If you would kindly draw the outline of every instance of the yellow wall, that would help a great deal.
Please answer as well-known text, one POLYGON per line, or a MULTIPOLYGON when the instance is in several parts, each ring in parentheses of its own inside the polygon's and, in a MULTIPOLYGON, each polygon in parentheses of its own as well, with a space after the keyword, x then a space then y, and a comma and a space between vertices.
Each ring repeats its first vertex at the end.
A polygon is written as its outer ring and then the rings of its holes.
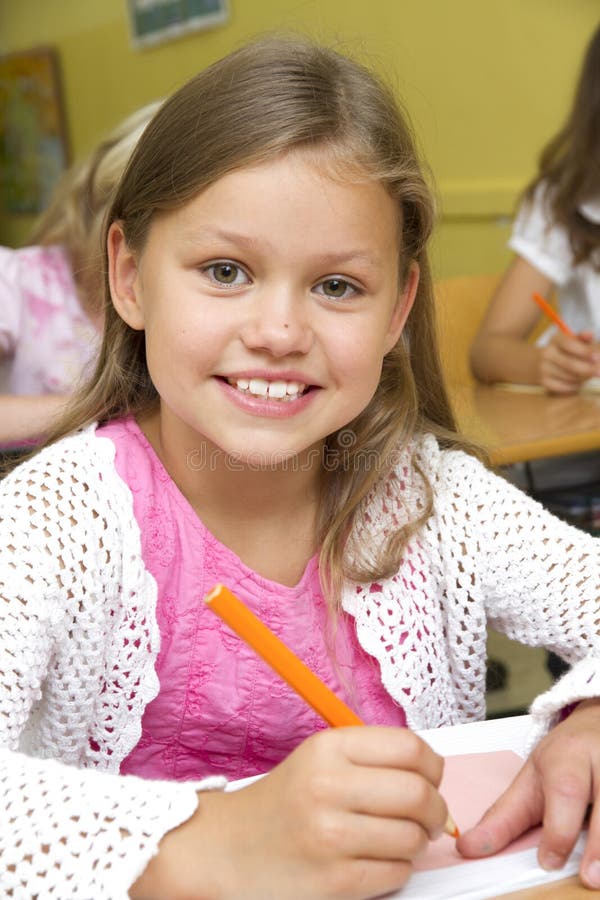
MULTIPOLYGON (((97 137, 138 106, 170 92, 199 69, 248 37, 265 30, 298 30, 342 46, 370 62, 394 80, 411 116, 421 147, 435 175, 440 206, 440 222, 434 243, 434 268, 437 276, 500 270, 508 259, 505 248, 510 218, 518 191, 533 174, 538 151, 560 124, 569 105, 583 50, 599 19, 597 0, 363 0, 231 0, 230 23, 147 49, 133 50, 129 37, 126 0, 0 0, 0 53, 46 44, 56 45, 60 52, 69 132, 75 157, 89 151, 97 137)), ((31 220, 4 217, 0 219, 0 241, 13 245, 24 239, 31 220)))

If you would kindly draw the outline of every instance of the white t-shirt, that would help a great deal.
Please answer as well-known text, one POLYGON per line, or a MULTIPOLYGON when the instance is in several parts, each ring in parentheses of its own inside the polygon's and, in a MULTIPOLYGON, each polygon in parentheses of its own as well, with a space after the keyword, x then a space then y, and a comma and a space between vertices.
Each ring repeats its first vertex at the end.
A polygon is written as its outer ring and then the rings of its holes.
MULTIPOLYGON (((509 245, 512 250, 531 264, 556 284, 559 306, 562 317, 575 333, 591 329, 596 339, 600 341, 600 273, 587 261, 574 265, 572 252, 567 233, 563 226, 553 224, 546 185, 538 185, 532 200, 523 204, 516 218, 509 245)), ((580 207, 580 212, 591 221, 600 223, 600 198, 595 202, 588 202, 580 207)), ((555 329, 553 325, 544 332, 538 343, 546 343, 555 329)))

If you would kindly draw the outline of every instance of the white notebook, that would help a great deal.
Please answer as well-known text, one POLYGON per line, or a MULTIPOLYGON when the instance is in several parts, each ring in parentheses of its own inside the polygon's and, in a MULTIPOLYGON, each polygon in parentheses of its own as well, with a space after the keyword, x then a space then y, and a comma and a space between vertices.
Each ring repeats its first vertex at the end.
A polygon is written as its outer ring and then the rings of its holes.
MULTIPOLYGON (((516 848, 488 858, 477 860, 464 860, 446 867, 442 866, 422 871, 416 871, 403 889, 388 897, 405 900, 481 900, 561 879, 577 873, 583 850, 585 836, 581 836, 567 864, 559 871, 548 872, 540 868, 537 862, 537 844, 539 829, 527 838, 515 843, 516 848), (525 849, 519 849, 520 844, 532 844, 525 849)), ((442 791, 459 828, 466 830, 478 806, 473 822, 477 820, 502 788, 502 781, 510 782, 513 778, 511 756, 516 770, 521 766, 529 723, 529 716, 516 717, 425 731, 420 733, 434 749, 448 758, 466 754, 480 754, 479 769, 471 767, 471 778, 466 784, 458 785, 457 799, 453 799, 453 793, 449 786, 445 792, 442 782, 442 791), (478 781, 487 769, 493 781, 490 785, 491 795, 486 796, 487 787, 478 781), (467 821, 461 821, 461 794, 469 800, 467 821)), ((441 855, 435 845, 444 841, 449 846, 452 840, 445 836, 430 845, 431 857, 441 855)))

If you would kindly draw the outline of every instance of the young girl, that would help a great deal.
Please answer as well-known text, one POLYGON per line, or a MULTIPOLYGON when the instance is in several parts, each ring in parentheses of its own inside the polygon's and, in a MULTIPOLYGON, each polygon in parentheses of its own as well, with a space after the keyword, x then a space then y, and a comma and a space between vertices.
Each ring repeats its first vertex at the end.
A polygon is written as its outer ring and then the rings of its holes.
MULTIPOLYGON (((427 244, 433 208, 407 128, 389 91, 361 66, 329 50, 293 39, 266 39, 239 50, 199 74, 163 105, 141 138, 107 216, 107 315, 98 369, 46 446, 1 482, 0 591, 2 597, 0 726, 4 797, 0 882, 21 897, 371 898, 401 887, 410 876, 412 859, 442 831, 448 812, 438 790, 443 762, 411 729, 475 720, 484 716, 486 620, 519 639, 560 649, 574 667, 533 709, 532 753, 514 785, 480 826, 461 838, 462 853, 493 853, 530 825, 544 820, 541 864, 559 868, 571 848, 599 784, 600 671, 598 625, 600 571, 596 541, 561 523, 466 452, 456 436, 437 362, 427 244), (225 582, 372 727, 329 729, 202 602, 215 582, 225 582), (223 780, 270 772, 238 792, 222 793, 223 780)), ((581 871, 587 884, 599 886, 600 824, 594 811, 581 871)))
POLYGON ((516 255, 495 293, 472 349, 472 366, 477 377, 484 381, 507 381, 542 385, 551 394, 574 394, 589 378, 600 375, 600 190, 600 35, 599 27, 591 39, 585 56, 571 111, 564 125, 542 152, 538 174, 526 190, 510 243, 516 255), (547 328, 537 344, 528 340, 543 314, 532 300, 533 291, 547 296, 556 289, 561 315, 575 335, 570 337, 554 326, 547 328))
POLYGON ((85 160, 71 168, 59 183, 50 205, 33 229, 29 246, 16 250, 0 246, 0 445, 21 445, 40 436, 64 404, 81 374, 92 363, 99 348, 98 332, 102 329, 102 312, 99 251, 102 222, 110 197, 137 140, 159 104, 153 103, 131 115, 107 136, 85 160))

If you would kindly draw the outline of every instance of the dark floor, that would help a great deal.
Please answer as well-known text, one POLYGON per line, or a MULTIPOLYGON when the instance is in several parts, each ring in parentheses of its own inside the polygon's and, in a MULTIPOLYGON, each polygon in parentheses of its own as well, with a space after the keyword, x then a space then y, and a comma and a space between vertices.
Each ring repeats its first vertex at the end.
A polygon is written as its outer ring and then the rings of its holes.
POLYGON ((501 661, 506 667, 506 683, 499 689, 489 690, 487 696, 487 718, 496 718, 501 716, 522 714, 526 712, 532 700, 551 685, 552 678, 546 667, 546 654, 545 650, 526 647, 496 632, 490 631, 488 638, 488 655, 491 659, 501 661))

